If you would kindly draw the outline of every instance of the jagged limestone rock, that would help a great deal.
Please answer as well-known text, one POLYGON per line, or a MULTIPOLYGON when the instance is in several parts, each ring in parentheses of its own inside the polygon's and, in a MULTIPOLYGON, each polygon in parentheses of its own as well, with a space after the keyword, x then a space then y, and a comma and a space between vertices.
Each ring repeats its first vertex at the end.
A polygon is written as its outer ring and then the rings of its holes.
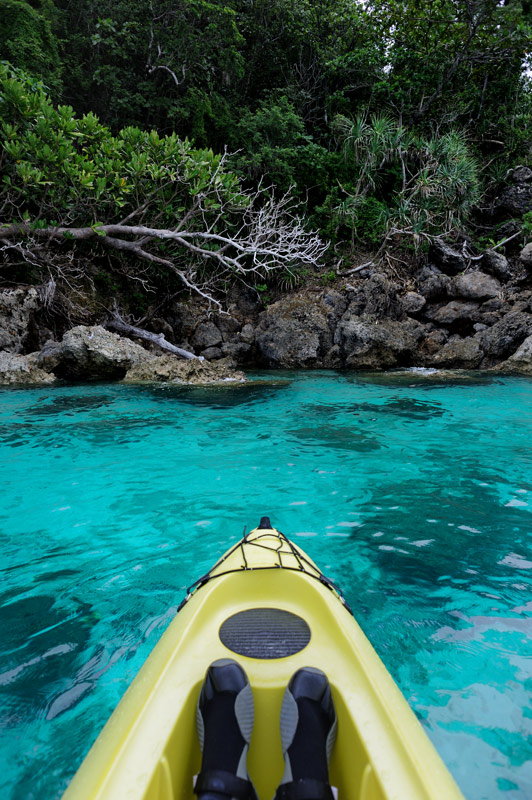
POLYGON ((12 385, 23 384, 27 385, 50 384, 56 382, 56 377, 40 368, 36 364, 35 353, 27 356, 0 351, 0 385, 12 385))
POLYGON ((141 362, 131 368, 127 373, 123 381, 127 383, 148 382, 166 382, 170 383, 204 385, 231 382, 243 383, 246 379, 244 373, 233 368, 233 362, 228 359, 221 359, 215 362, 192 360, 183 360, 176 357, 167 355, 154 358, 149 361, 141 362))
POLYGON ((407 292, 401 300, 401 304, 404 312, 409 315, 419 313, 423 309, 426 304, 426 299, 421 294, 414 292, 407 292))
POLYGON ((478 334, 480 343, 486 355, 486 362, 481 366, 490 366, 499 360, 508 358, 523 342, 532 332, 532 315, 521 312, 510 312, 488 329, 478 334))
POLYGON ((205 322, 200 322, 195 331, 191 341, 197 351, 201 351, 221 345, 222 341, 222 335, 219 328, 212 321, 207 321, 205 322))
POLYGON ((463 298, 470 300, 484 300, 500 296, 502 288, 500 282, 495 278, 480 271, 473 271, 458 276, 453 279, 451 283, 451 292, 457 296, 463 298))
POLYGON ((524 267, 529 271, 532 271, 532 242, 530 242, 521 250, 519 258, 524 267))
POLYGON ((381 272, 375 272, 350 292, 350 301, 349 306, 352 312, 360 316, 364 315, 376 319, 400 319, 402 315, 402 306, 398 296, 399 285, 381 272))
POLYGON ((484 271, 497 278, 502 281, 509 281, 512 277, 512 270, 508 260, 504 254, 492 250, 488 250, 483 254, 481 263, 484 271))
POLYGON ((498 365, 495 369, 502 372, 507 372, 525 375, 532 376, 532 335, 529 335, 522 343, 515 353, 505 361, 498 365))
POLYGON ((464 271, 467 266, 467 262, 464 255, 446 243, 436 240, 431 246, 429 253, 429 259, 439 267, 441 271, 448 275, 456 275, 464 271))
POLYGON ((448 326, 452 326, 463 320, 470 320, 474 312, 478 310, 478 303, 455 300, 437 308, 429 308, 425 313, 426 318, 439 325, 448 326))
POLYGON ((26 342, 30 335, 30 328, 33 322, 34 315, 41 305, 38 293, 34 287, 29 288, 5 289, 0 291, 0 349, 12 353, 23 353, 26 342))
POLYGON ((527 181, 523 182, 517 182, 506 188, 496 200, 494 204, 494 208, 498 215, 508 215, 514 217, 520 217, 532 209, 532 183, 527 181))
POLYGON ((458 338, 460 337, 452 337, 439 351, 434 354, 431 360, 431 365, 436 367, 460 369, 473 369, 479 366, 484 354, 478 339, 474 337, 458 338))
POLYGON ((55 374, 61 377, 76 380, 110 380, 123 378, 128 370, 138 364, 152 360, 156 357, 140 345, 128 339, 111 332, 100 326, 78 326, 66 332, 60 345, 57 364, 54 368, 55 374))
POLYGON ((376 321, 350 314, 348 309, 338 325, 335 335, 335 342, 338 346, 348 368, 365 369, 381 369, 410 363, 418 342, 424 336, 425 327, 409 319, 409 324, 391 320, 376 321))
POLYGON ((316 296, 306 292, 302 292, 282 299, 268 307, 261 315, 255 334, 255 338, 259 359, 268 366, 289 368, 312 367, 319 365, 321 358, 332 348, 334 324, 341 312, 342 306, 334 302, 327 301, 323 295, 316 296))

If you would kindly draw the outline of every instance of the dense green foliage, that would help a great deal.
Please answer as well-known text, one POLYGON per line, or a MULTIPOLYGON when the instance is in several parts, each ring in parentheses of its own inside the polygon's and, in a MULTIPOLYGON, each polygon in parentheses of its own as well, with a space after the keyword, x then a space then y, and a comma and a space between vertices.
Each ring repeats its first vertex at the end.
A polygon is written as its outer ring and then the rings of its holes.
POLYGON ((522 100, 522 66, 530 43, 531 4, 515 0, 391 0, 360 3, 349 0, 231 0, 227 3, 203 0, 152 0, 144 3, 74 0, 56 0, 57 14, 56 30, 63 47, 65 98, 81 111, 94 110, 104 122, 116 127, 131 124, 171 128, 199 140, 206 135, 215 148, 240 139, 242 111, 255 112, 275 92, 276 98, 284 94, 305 126, 305 132, 320 140, 328 137, 328 123, 338 111, 348 116, 384 110, 408 124, 473 127, 478 140, 510 132, 512 116, 522 100))
POLYGON ((260 184, 266 198, 272 185, 305 203, 310 222, 330 238, 377 248, 393 234, 420 237, 446 232, 463 225, 491 179, 501 179, 511 166, 531 160, 532 95, 527 70, 532 29, 532 4, 526 0, 309 0, 151 0, 139 3, 123 0, 0 0, 5 22, 0 39, 0 56, 44 82, 59 110, 46 112, 53 134, 43 128, 7 130, 7 154, 22 156, 5 176, 23 178, 28 197, 47 219, 78 217, 101 221, 146 191, 146 171, 157 171, 168 157, 170 170, 191 157, 192 145, 204 153, 232 152, 231 167, 248 191, 260 184))
MULTIPOLYGON (((79 243, 89 248, 89 256, 99 258, 102 246, 129 276, 138 279, 139 262, 149 262, 153 271, 164 269, 188 288, 209 297, 236 278, 248 282, 266 278, 272 272, 291 277, 300 265, 316 266, 325 248, 319 237, 306 231, 289 198, 263 197, 260 191, 243 190, 238 177, 227 169, 227 157, 210 149, 196 149, 173 133, 166 135, 129 126, 113 134, 91 111, 78 117, 70 106, 53 106, 41 83, 4 63, 0 65, 0 122, 3 146, 1 153, 0 218, 3 253, 17 254, 42 279, 47 275, 55 282, 57 277, 69 284, 83 275, 74 247, 79 243)), ((146 288, 152 283, 144 267, 141 282, 146 288)))
POLYGON ((53 107, 40 84, 20 74, 13 74, 5 65, 0 65, 0 98, 2 119, 3 161, 2 193, 9 206, 18 210, 18 218, 31 219, 35 227, 45 227, 50 224, 79 226, 94 225, 100 219, 124 218, 150 198, 150 224, 172 225, 188 208, 192 198, 202 193, 210 183, 214 173, 218 171, 218 187, 223 192, 221 200, 235 206, 244 202, 236 176, 220 169, 221 156, 210 150, 194 150, 188 141, 179 139, 176 134, 161 136, 155 131, 147 132, 134 127, 126 127, 115 135, 90 112, 78 118, 70 106, 53 107))
POLYGON ((64 42, 64 60, 68 65, 63 96, 81 112, 94 111, 103 121, 116 129, 130 124, 157 128, 163 132, 174 130, 182 135, 190 135, 199 145, 216 144, 212 134, 231 121, 228 100, 229 89, 242 75, 244 66, 240 48, 242 38, 237 29, 234 12, 222 3, 193 0, 175 4, 166 2, 132 3, 128 0, 75 1, 57 5, 61 11, 59 32, 64 42))
POLYGON ((58 14, 51 0, 39 0, 30 4, 21 0, 0 0, 0 17, 2 21, 0 28, 0 58, 7 60, 28 71, 35 77, 43 80, 58 95, 61 89, 61 75, 63 66, 59 57, 59 47, 56 37, 53 33, 51 21, 58 14))
POLYGON ((418 137, 387 116, 373 116, 368 120, 359 117, 353 122, 338 114, 335 120, 335 128, 343 147, 352 181, 347 197, 337 208, 338 214, 351 223, 353 234, 376 243, 376 237, 384 238, 385 243, 390 236, 411 236, 417 244, 421 237, 449 233, 464 222, 479 197, 478 165, 469 152, 464 137, 455 131, 428 138, 418 137), (380 191, 387 196, 387 203, 378 202, 374 197, 380 191))

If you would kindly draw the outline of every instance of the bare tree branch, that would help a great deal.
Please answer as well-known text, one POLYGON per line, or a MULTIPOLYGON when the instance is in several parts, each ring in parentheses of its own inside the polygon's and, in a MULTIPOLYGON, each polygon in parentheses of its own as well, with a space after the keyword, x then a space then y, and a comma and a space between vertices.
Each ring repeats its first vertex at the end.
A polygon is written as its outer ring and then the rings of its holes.
POLYGON ((186 74, 185 67, 183 64, 182 69, 183 76, 181 81, 178 79, 176 73, 167 65, 158 64, 148 68, 148 74, 152 74, 154 71, 159 69, 167 71, 172 77, 175 83, 176 87, 179 87, 182 81, 185 80, 186 74))
POLYGON ((137 337, 155 344, 165 350, 185 359, 189 360, 193 359, 203 361, 204 358, 174 345, 167 341, 162 333, 158 334, 150 332, 127 323, 115 312, 112 319, 105 322, 105 327, 111 328, 123 333, 137 337))
MULTIPOLYGON (((179 87, 186 77, 186 68, 184 62, 182 65, 182 80, 179 80, 174 70, 166 64, 161 64, 159 63, 153 64, 151 55, 155 36, 154 31, 154 22, 163 19, 166 13, 155 17, 152 1, 149 5, 153 16, 150 27, 150 39, 148 47, 148 58, 146 68, 149 74, 150 74, 159 69, 167 71, 172 77, 177 88, 179 87)), ((157 42, 157 59, 158 61, 163 57, 164 52, 159 42, 157 42)))
MULTIPOLYGON (((233 210, 221 201, 219 212, 206 211, 206 199, 220 199, 215 174, 201 197, 196 197, 192 206, 171 229, 140 224, 111 223, 80 227, 64 225, 36 228, 29 222, 14 223, 0 228, 0 238, 5 247, 12 247, 32 253, 36 247, 49 248, 52 244, 92 240, 113 251, 126 252, 139 259, 164 266, 178 276, 187 287, 221 308, 220 304, 212 295, 213 288, 229 275, 244 279, 253 274, 261 278, 275 270, 293 271, 300 265, 317 266, 328 245, 321 240, 317 233, 307 231, 290 195, 286 194, 279 199, 271 198, 264 202, 261 188, 246 196, 247 204, 233 210), (215 262, 217 266, 206 279, 208 286, 197 279, 197 265, 215 262), (188 252, 192 256, 186 268, 180 269, 175 262, 188 252), (163 242, 168 246, 162 255, 159 245, 163 242), (31 239, 35 247, 25 244, 26 239, 31 239)), ((124 219, 131 221, 136 215, 132 213, 124 219)), ((137 210, 141 214, 145 209, 140 205, 137 210)))

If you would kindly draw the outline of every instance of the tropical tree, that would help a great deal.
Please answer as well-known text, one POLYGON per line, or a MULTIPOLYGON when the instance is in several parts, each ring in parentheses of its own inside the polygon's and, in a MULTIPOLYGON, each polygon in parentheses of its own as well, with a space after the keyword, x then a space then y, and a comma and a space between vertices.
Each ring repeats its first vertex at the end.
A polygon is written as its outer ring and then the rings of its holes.
POLYGON ((91 113, 78 118, 70 106, 53 107, 41 84, 0 64, 0 114, 3 143, 0 165, 2 178, 0 239, 7 264, 17 257, 36 269, 43 279, 73 281, 83 278, 83 263, 79 258, 79 245, 93 258, 106 251, 129 277, 149 284, 150 273, 140 268, 140 263, 173 275, 189 289, 217 303, 225 285, 232 280, 253 281, 278 270, 296 271, 302 264, 316 266, 326 247, 317 235, 307 231, 288 194, 277 199, 258 190, 243 190, 237 177, 227 169, 227 154, 216 154, 210 149, 197 150, 174 134, 164 136, 129 126, 115 135, 91 113))
POLYGON ((351 181, 344 189, 346 197, 336 210, 341 221, 348 222, 351 228, 353 242, 368 223, 368 209, 374 209, 373 226, 382 233, 381 250, 391 238, 409 238, 417 246, 421 241, 447 235, 463 226, 479 198, 479 166, 469 150, 465 135, 457 130, 429 138, 417 137, 399 122, 386 115, 375 115, 352 120, 339 116, 335 119, 335 129, 343 150, 346 162, 351 168, 351 181))
POLYGON ((370 1, 367 7, 376 35, 380 35, 385 44, 386 62, 385 72, 375 89, 376 101, 386 100, 403 122, 439 121, 439 127, 458 124, 468 126, 480 123, 484 134, 489 119, 500 116, 500 105, 515 95, 529 58, 529 45, 532 29, 531 3, 518 0, 390 0, 376 2, 370 1))
POLYGON ((161 132, 175 131, 193 138, 197 144, 225 145, 226 137, 218 132, 230 124, 228 101, 244 66, 239 50, 242 40, 235 23, 235 13, 230 5, 214 0, 150 0, 146 3, 133 3, 128 0, 56 0, 60 13, 60 31, 63 42, 63 59, 70 65, 65 80, 64 98, 80 112, 92 111, 115 130, 126 125, 154 126, 161 132))
POLYGON ((52 22, 57 14, 51 0, 37 0, 31 4, 21 0, 0 0, 0 17, 2 21, 0 28, 0 58, 15 63, 21 68, 29 72, 36 78, 43 80, 50 90, 57 96, 61 89, 61 66, 57 39, 52 30, 52 22))

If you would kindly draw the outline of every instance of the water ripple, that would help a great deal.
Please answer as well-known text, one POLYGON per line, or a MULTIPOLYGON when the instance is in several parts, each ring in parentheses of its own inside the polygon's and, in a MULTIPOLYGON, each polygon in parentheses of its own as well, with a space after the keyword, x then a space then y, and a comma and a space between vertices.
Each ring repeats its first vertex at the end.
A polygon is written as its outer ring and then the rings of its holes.
POLYGON ((0 724, 4 765, 0 786, 7 797, 16 785, 16 800, 58 797, 104 722, 168 624, 188 585, 265 513, 287 534, 293 536, 342 588, 356 616, 470 799, 525 800, 532 795, 531 762, 524 759, 532 732, 531 602, 532 420, 522 409, 532 406, 532 381, 475 374, 450 377, 402 372, 393 374, 275 373, 273 382, 215 389, 105 385, 0 391, 0 456, 3 466, 0 515, 1 591, 0 724))

